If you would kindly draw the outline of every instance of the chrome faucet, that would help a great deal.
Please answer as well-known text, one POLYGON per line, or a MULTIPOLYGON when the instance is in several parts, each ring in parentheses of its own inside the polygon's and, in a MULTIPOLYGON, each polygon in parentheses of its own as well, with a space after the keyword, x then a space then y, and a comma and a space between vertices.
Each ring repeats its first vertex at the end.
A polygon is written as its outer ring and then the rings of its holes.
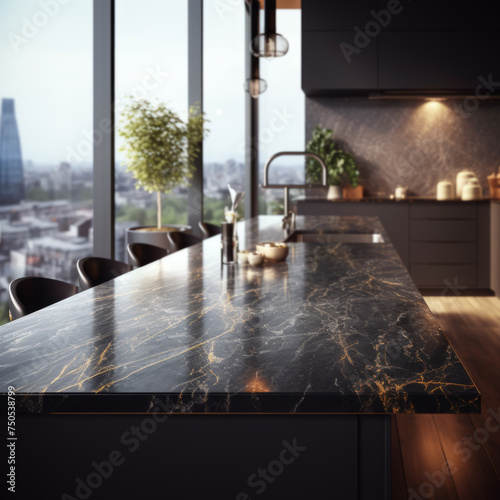
POLYGON ((284 207, 283 228, 288 229, 291 227, 295 227, 295 212, 289 210, 289 190, 291 187, 301 189, 319 187, 327 187, 327 169, 324 160, 317 154, 309 152, 280 152, 271 156, 267 161, 264 170, 264 181, 260 188, 267 189, 274 189, 283 188, 284 192, 284 207), (309 184, 295 185, 273 184, 268 184, 268 173, 270 165, 273 160, 281 156, 308 156, 317 160, 320 164, 322 168, 322 184, 309 184))

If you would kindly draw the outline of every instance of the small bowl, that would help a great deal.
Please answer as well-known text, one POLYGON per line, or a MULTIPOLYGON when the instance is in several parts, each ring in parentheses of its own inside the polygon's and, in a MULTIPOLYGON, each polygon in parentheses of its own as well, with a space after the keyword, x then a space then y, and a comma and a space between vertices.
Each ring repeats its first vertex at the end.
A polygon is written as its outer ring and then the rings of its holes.
POLYGON ((240 250, 239 252, 238 250, 238 262, 241 264, 247 263, 248 261, 248 251, 244 250, 240 250))
POLYGON ((249 252, 247 256, 249 264, 253 266, 261 266, 264 260, 264 255, 260 252, 256 251, 258 252, 249 252))
POLYGON ((288 247, 286 243, 276 242, 265 242, 256 245, 258 251, 264 254, 265 258, 272 261, 280 261, 285 260, 288 254, 288 247))

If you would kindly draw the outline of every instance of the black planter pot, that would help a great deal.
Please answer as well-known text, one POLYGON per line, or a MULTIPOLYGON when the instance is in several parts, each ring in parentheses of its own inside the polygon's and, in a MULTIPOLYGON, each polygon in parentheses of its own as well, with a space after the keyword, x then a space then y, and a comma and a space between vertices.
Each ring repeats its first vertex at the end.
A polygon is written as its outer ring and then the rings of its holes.
POLYGON ((167 237, 167 233, 171 231, 191 231, 191 226, 185 225, 181 225, 169 224, 168 226, 164 226, 162 231, 142 231, 140 230, 150 226, 138 226, 127 229, 127 245, 131 243, 144 243, 154 245, 169 250, 169 246, 167 237))

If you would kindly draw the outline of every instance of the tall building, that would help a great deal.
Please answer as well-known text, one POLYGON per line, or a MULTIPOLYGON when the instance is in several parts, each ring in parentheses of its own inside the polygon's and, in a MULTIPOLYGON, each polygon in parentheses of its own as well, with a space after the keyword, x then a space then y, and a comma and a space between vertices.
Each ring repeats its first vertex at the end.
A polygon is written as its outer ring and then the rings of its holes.
POLYGON ((20 142, 14 106, 14 99, 2 99, 2 105, 0 127, 0 205, 18 204, 24 198, 24 184, 23 167, 20 142))

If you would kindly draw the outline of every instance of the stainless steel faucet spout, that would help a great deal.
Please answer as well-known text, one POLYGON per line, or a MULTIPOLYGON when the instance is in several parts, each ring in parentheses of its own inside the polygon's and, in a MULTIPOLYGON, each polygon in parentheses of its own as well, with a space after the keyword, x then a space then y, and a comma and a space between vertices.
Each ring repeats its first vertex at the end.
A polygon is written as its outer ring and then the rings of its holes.
POLYGON ((284 215, 286 218, 289 213, 289 190, 291 187, 300 189, 318 187, 327 187, 327 168, 323 159, 317 154, 305 151, 307 152, 279 152, 271 156, 265 163, 263 184, 260 186, 265 189, 271 189, 284 188, 284 215), (269 168, 272 162, 277 158, 283 156, 302 156, 315 158, 320 164, 322 168, 322 184, 308 184, 298 185, 276 184, 269 184, 268 180, 269 172, 269 168))

